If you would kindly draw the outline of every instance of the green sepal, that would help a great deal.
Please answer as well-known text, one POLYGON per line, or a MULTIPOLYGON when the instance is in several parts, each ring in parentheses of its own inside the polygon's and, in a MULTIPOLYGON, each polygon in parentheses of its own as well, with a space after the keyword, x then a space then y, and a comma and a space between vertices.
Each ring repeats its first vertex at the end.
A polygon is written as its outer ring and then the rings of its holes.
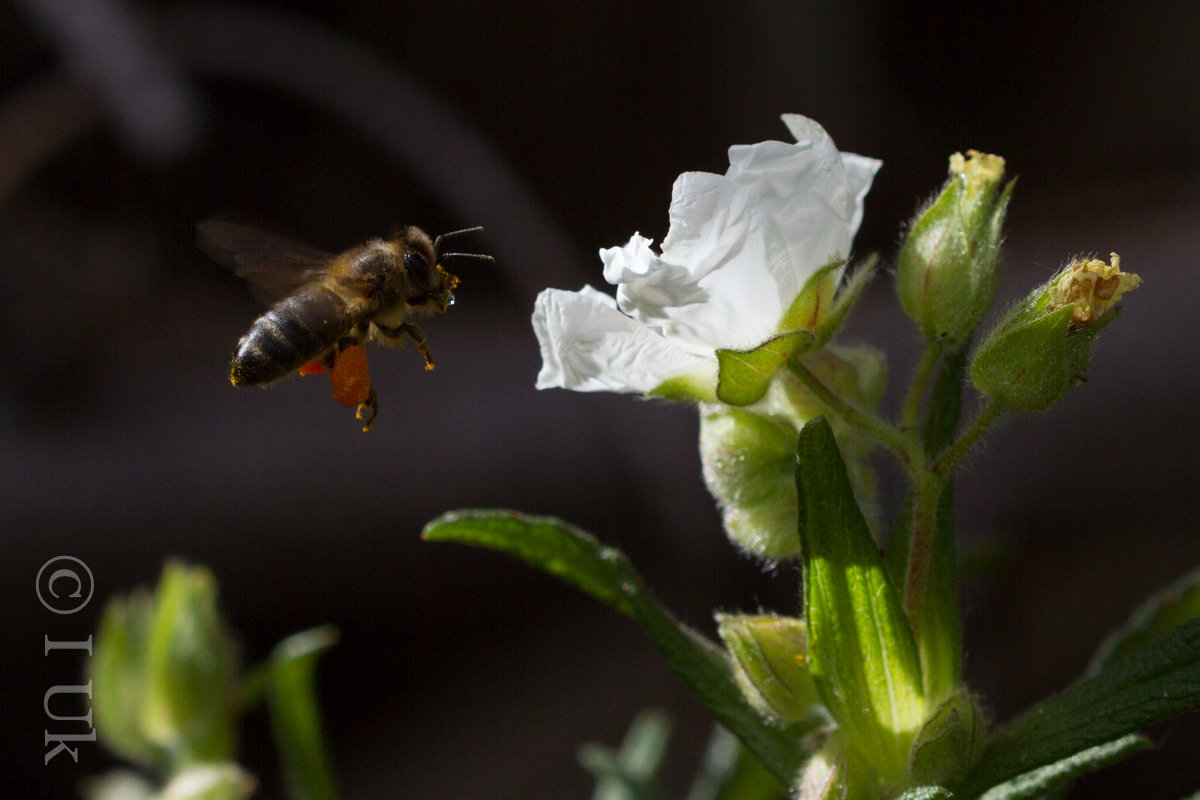
POLYGON ((1064 306, 1034 318, 1021 317, 1017 323, 999 326, 982 341, 971 364, 971 382, 985 395, 1009 409, 1030 412, 1044 412, 1061 398, 1070 388, 1083 380, 1091 345, 1100 332, 1118 316, 1114 312, 1083 328, 1071 329, 1073 306, 1064 306))
POLYGON ((822 698, 849 745, 888 783, 898 784, 904 778, 912 739, 925 717, 921 672, 916 647, 898 595, 887 575, 864 518, 855 501, 850 482, 828 422, 821 416, 804 426, 799 438, 797 480, 802 548, 805 618, 808 626, 810 670, 822 698))
POLYGON ((774 375, 788 360, 825 345, 839 329, 873 275, 878 259, 872 256, 853 273, 839 292, 835 291, 845 262, 840 260, 829 263, 813 274, 782 319, 776 335, 756 347, 745 350, 723 348, 716 351, 718 366, 717 399, 726 404, 736 406, 750 405, 762 399, 774 375))
POLYGON ((671 401, 692 403, 711 402, 717 399, 711 387, 698 377, 694 376, 680 376, 666 380, 648 392, 647 396, 671 401))
POLYGON ((1141 284, 1141 277, 1120 271, 1120 257, 1113 253, 1110 265, 1097 259, 1075 260, 1006 313, 981 342, 974 355, 970 370, 971 380, 979 390, 1005 408, 1033 412, 1045 411, 1074 385, 1082 380, 1090 357, 1091 344, 1102 330, 1117 318, 1116 302, 1141 284), (1102 295, 1097 288, 1106 283, 1108 292, 1102 295))
POLYGON ((785 786, 792 784, 807 754, 797 747, 793 738, 768 724, 741 694, 728 659, 720 647, 678 621, 656 601, 626 556, 615 548, 603 546, 594 537, 556 518, 523 515, 507 510, 468 510, 448 513, 426 525, 421 536, 428 540, 460 543, 496 550, 538 567, 634 619, 641 626, 675 673, 686 683, 719 722, 733 732, 785 786))
POLYGON ((914 740, 910 757, 909 772, 912 779, 918 783, 945 786, 953 786, 960 782, 974 765, 982 752, 986 731, 986 721, 976 699, 964 690, 959 690, 938 705, 923 724, 914 740))
POLYGON ((1092 677, 1101 673, 1111 665, 1142 649, 1150 643, 1177 628, 1184 623, 1200 615, 1200 567, 1153 594, 1134 611, 1127 622, 1113 632, 1103 641, 1084 673, 1084 677, 1092 677))
POLYGON ((801 330, 777 335, 758 347, 747 351, 720 349, 716 351, 719 366, 717 396, 720 401, 732 406, 743 406, 752 404, 763 398, 775 373, 792 357, 808 350, 814 345, 816 338, 812 331, 801 330))
POLYGON ((1151 748, 1154 744, 1147 736, 1134 733, 1116 740, 1089 748, 1056 762, 1029 772, 990 788, 981 795, 979 800, 1018 800, 1022 798, 1040 797, 1086 774, 1106 768, 1137 752, 1151 748))
POLYGON ((771 615, 715 614, 718 633, 730 652, 738 682, 750 703, 765 716, 786 727, 805 719, 809 722, 801 731, 793 726, 791 733, 802 736, 827 722, 819 710, 819 697, 807 664, 807 632, 805 622, 800 619, 771 615))
POLYGON ((337 631, 328 625, 289 636, 275 646, 268 663, 265 679, 265 695, 270 715, 272 732, 282 761, 292 796, 306 800, 334 800, 338 797, 322 731, 316 687, 316 664, 318 657, 331 648, 337 641, 337 631))
POLYGON ((1192 619, 1136 652, 1109 666, 1106 670, 1034 705, 995 732, 987 743, 982 760, 967 781, 963 796, 973 796, 1015 777, 1116 740, 1149 726, 1200 706, 1200 619, 1192 619))

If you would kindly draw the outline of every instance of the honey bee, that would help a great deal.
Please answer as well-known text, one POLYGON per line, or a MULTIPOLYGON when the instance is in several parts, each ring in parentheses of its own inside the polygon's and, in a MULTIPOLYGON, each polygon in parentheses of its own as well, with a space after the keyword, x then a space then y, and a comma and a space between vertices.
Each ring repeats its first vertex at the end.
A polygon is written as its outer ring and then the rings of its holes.
POLYGON ((230 366, 230 381, 236 386, 264 386, 294 372, 306 375, 329 371, 336 401, 348 407, 357 407, 357 418, 364 421, 363 431, 369 431, 378 411, 377 395, 370 380, 363 343, 376 338, 393 345, 411 338, 424 358, 427 371, 435 368, 423 331, 411 319, 428 313, 444 313, 454 301, 453 292, 460 280, 443 268, 442 261, 453 256, 494 260, 490 255, 440 252, 443 239, 481 229, 469 228, 431 238, 420 228, 407 225, 389 240, 375 239, 336 255, 324 252, 244 226, 211 219, 198 225, 200 249, 247 280, 260 298, 274 305, 256 320, 238 342, 230 366))

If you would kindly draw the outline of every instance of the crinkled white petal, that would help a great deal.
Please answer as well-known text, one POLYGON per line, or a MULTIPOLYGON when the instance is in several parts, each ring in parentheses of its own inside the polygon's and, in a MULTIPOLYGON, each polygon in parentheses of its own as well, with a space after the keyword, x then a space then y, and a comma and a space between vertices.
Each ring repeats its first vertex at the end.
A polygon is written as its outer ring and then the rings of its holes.
MULTIPOLYGON (((882 161, 851 153, 839 152, 843 166, 848 198, 851 205, 839 209, 839 213, 848 219, 851 238, 857 234, 863 216, 865 198, 871 187, 875 175, 882 166, 882 161)), ((817 146, 833 148, 833 143, 825 130, 815 121, 798 114, 783 114, 782 120, 800 145, 806 142, 823 143, 817 146)))
POLYGON ((625 246, 600 250, 606 280, 617 286, 616 300, 588 286, 576 293, 547 290, 539 296, 533 319, 544 361, 537 384, 540 389, 555 386, 586 391, 650 392, 671 378, 692 377, 707 385, 715 383, 715 349, 756 347, 778 332, 779 323, 813 273, 830 262, 848 258, 853 238, 862 220, 864 200, 881 161, 839 152, 820 124, 799 115, 784 115, 783 120, 798 141, 793 144, 772 141, 730 148, 727 174, 685 173, 676 180, 672 195, 669 232, 657 253, 651 240, 636 233, 625 246))
POLYGON ((795 114, 783 118, 799 141, 793 144, 772 141, 729 148, 730 167, 724 176, 695 172, 682 174, 675 183, 670 211, 670 229, 659 256, 646 238, 636 234, 625 247, 601 250, 606 279, 617 286, 619 308, 685 349, 707 353, 722 347, 739 349, 756 346, 777 332, 778 322, 815 271, 834 260, 846 259, 862 217, 863 201, 881 161, 840 153, 819 124, 795 114))
POLYGON ((693 171, 680 176, 675 183, 670 211, 670 233, 663 243, 661 256, 654 254, 643 237, 637 237, 625 247, 602 251, 606 278, 617 285, 617 299, 620 309, 685 349, 710 355, 716 348, 751 346, 769 337, 782 312, 779 288, 771 264, 779 261, 781 250, 771 246, 770 220, 755 208, 747 192, 726 177, 693 171))
POLYGON ((614 299, 589 285, 577 292, 549 289, 542 291, 536 301, 532 321, 544 362, 536 383, 537 388, 564 388, 579 391, 605 391, 647 394, 670 378, 695 375, 710 383, 715 382, 715 359, 711 352, 706 355, 689 352, 677 346, 650 329, 620 312, 614 299))

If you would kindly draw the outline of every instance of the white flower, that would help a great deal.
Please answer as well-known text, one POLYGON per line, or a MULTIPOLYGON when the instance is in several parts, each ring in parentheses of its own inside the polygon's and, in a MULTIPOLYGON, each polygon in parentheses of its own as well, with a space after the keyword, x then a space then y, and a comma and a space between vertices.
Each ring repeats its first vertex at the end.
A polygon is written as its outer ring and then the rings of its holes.
POLYGON ((691 387, 694 395, 711 397, 717 380, 717 348, 751 349, 778 333, 781 320, 812 275, 823 266, 847 258, 862 217, 864 199, 881 161, 839 151, 818 123, 798 115, 783 115, 783 120, 797 140, 795 144, 772 141, 729 148, 730 166, 724 176, 700 172, 683 173, 675 182, 669 215, 671 227, 658 255, 651 247, 652 241, 637 234, 623 247, 600 249, 606 281, 617 286, 616 299, 587 286, 576 293, 547 288, 538 296, 532 320, 544 360, 536 387, 650 393, 672 380, 691 387))

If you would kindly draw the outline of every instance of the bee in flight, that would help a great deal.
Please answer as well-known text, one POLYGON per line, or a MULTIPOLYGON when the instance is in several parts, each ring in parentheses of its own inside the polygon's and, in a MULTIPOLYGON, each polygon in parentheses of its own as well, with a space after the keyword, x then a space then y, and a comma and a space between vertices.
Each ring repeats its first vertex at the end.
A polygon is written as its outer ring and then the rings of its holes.
POLYGON ((427 371, 434 368, 423 331, 410 319, 430 312, 444 313, 454 300, 453 291, 460 280, 442 267, 444 259, 455 256, 494 260, 490 255, 440 252, 443 239, 481 228, 464 229, 433 238, 415 226, 404 227, 391 240, 373 239, 336 256, 237 224, 212 219, 198 225, 200 249, 250 283, 260 298, 274 303, 239 340, 230 366, 230 381, 236 386, 267 385, 293 372, 308 375, 329 371, 335 399, 344 406, 357 408, 356 418, 364 421, 363 431, 369 431, 378 410, 376 393, 370 379, 363 344, 376 337, 392 345, 411 338, 424 358, 427 371))

